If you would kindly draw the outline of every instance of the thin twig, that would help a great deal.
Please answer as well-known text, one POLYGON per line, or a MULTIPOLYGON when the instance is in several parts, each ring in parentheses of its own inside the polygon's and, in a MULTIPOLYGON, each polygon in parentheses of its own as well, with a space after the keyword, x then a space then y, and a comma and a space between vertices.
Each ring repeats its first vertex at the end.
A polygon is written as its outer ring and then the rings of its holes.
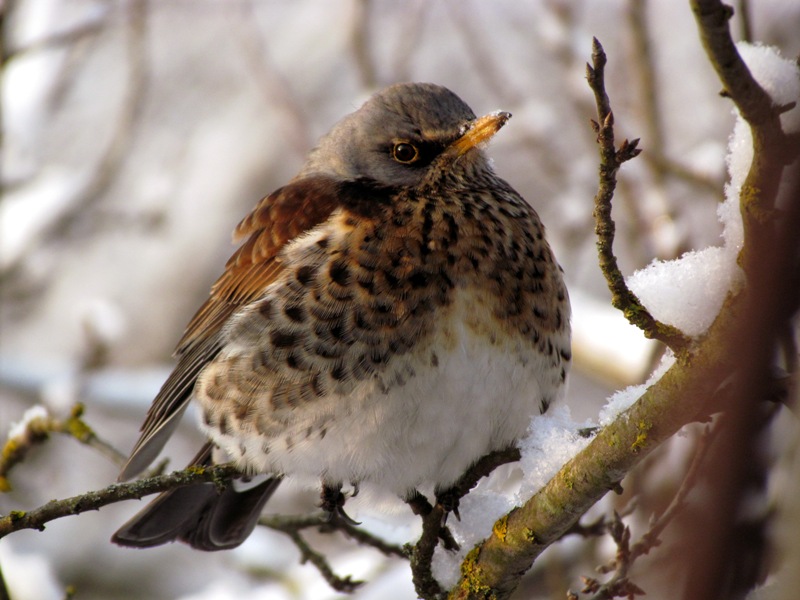
MULTIPOLYGON (((404 19, 393 19, 392 28, 396 34, 396 44, 390 53, 388 75, 389 79, 393 81, 409 81, 413 79, 415 74, 414 65, 421 48, 427 46, 423 41, 423 36, 426 31, 426 27, 435 23, 426 13, 430 12, 433 4, 425 0, 406 0, 403 4, 404 19)), ((436 32, 440 31, 436 26, 429 28, 436 32)))
POLYGON ((706 426, 704 433, 700 438, 691 462, 680 486, 669 505, 657 518, 652 519, 648 529, 635 544, 630 545, 630 529, 621 521, 626 514, 614 512, 610 521, 602 517, 588 527, 589 534, 610 533, 618 547, 614 560, 598 569, 599 573, 615 572, 608 581, 602 583, 596 578, 582 577, 584 585, 581 593, 591 593, 589 600, 610 600, 617 597, 629 597, 645 593, 637 585, 630 581, 629 574, 636 560, 661 544, 660 536, 666 528, 685 507, 686 498, 697 482, 698 474, 710 447, 722 425, 719 421, 714 428, 706 426))
MULTIPOLYGON (((572 534, 578 535, 585 538, 602 536, 607 534, 611 528, 612 522, 606 515, 601 515, 589 524, 583 525, 578 521, 564 533, 563 537, 572 534)), ((634 499, 620 511, 616 511, 620 518, 624 518, 632 514, 636 508, 636 501, 634 499)))
POLYGON ((639 155, 638 138, 632 141, 624 140, 619 149, 614 148, 614 120, 604 82, 604 71, 606 56, 596 37, 593 41, 592 64, 586 66, 588 82, 595 95, 598 117, 598 122, 592 121, 600 153, 599 186, 595 201, 596 234, 600 266, 612 295, 612 306, 622 311, 628 320, 642 330, 647 337, 660 340, 679 355, 689 344, 688 338, 676 328, 658 321, 652 316, 628 287, 618 266, 613 250, 615 227, 611 214, 611 203, 616 185, 616 174, 622 164, 639 155))
POLYGON ((662 116, 663 112, 658 91, 657 70, 647 20, 649 5, 647 0, 630 0, 628 14, 633 36, 634 50, 631 54, 634 67, 641 91, 641 106, 644 114, 645 136, 647 143, 647 151, 642 157, 652 173, 657 185, 663 186, 667 176, 673 177, 712 193, 718 197, 722 196, 722 182, 697 172, 667 156, 665 136, 662 116))
POLYGON ((678 490, 669 505, 660 516, 654 519, 651 523, 648 530, 631 549, 631 563, 640 556, 648 554, 650 550, 660 544, 660 538, 661 534, 680 512, 685 508, 686 498, 691 490, 695 487, 701 467, 715 438, 722 427, 722 423, 718 423, 715 427, 706 426, 700 439, 689 467, 678 490))
POLYGON ((316 529, 322 533, 330 533, 338 531, 362 545, 372 547, 387 556, 394 556, 402 558, 408 558, 408 554, 402 546, 389 543, 378 537, 341 519, 326 521, 323 513, 297 516, 279 515, 264 515, 259 520, 259 525, 284 533, 291 531, 300 531, 306 529, 316 529))
POLYGON ((25 423, 25 428, 16 435, 6 440, 0 453, 0 492, 9 491, 11 486, 8 480, 8 475, 12 468, 23 461, 28 453, 34 446, 44 443, 51 433, 67 435, 88 446, 96 449, 118 466, 122 466, 126 459, 125 455, 97 435, 91 427, 82 419, 84 411, 83 405, 79 403, 72 408, 69 416, 64 419, 57 418, 48 413, 34 417, 25 423))
POLYGON ((103 11, 81 23, 63 30, 50 33, 21 45, 8 48, 1 55, 3 64, 12 58, 18 57, 23 54, 48 50, 81 42, 88 38, 101 34, 107 25, 107 11, 103 11))
POLYGON ((221 486, 228 480, 240 474, 234 465, 227 464, 203 468, 195 466, 168 474, 127 483, 113 484, 101 490, 93 491, 64 499, 51 501, 31 511, 14 510, 4 517, 0 517, 0 538, 16 531, 27 529, 44 530, 46 523, 66 516, 79 514, 121 501, 132 499, 140 499, 145 496, 198 483, 211 482, 221 486))
POLYGON ((659 156, 652 154, 649 151, 641 156, 647 163, 652 165, 658 170, 674 178, 713 194, 721 199, 723 196, 723 180, 695 171, 690 167, 665 156, 659 156))
POLYGON ((340 592, 349 593, 353 592, 365 582, 354 580, 349 576, 340 577, 335 574, 324 556, 311 548, 297 530, 288 530, 283 532, 290 537, 301 553, 301 563, 309 562, 314 565, 329 585, 335 590, 340 592))
POLYGON ((741 37, 743 41, 752 42, 753 38, 750 9, 750 4, 749 0, 740 0, 739 5, 739 17, 741 37))
POLYGON ((111 186, 130 151, 131 141, 140 117, 149 86, 149 70, 147 60, 146 41, 148 18, 148 3, 144 0, 134 0, 126 4, 127 16, 127 79, 120 109, 111 138, 94 169, 87 183, 79 193, 79 200, 72 205, 71 209, 53 224, 51 229, 56 232, 69 231, 79 219, 85 217, 87 208, 96 203, 111 186))
MULTIPOLYGON (((613 564, 617 567, 614 576, 604 584, 600 584, 597 579, 583 576, 584 587, 581 592, 594 594, 590 600, 609 600, 619 597, 625 597, 631 600, 638 595, 645 595, 644 591, 628 579, 628 573, 632 564, 630 546, 630 529, 623 523, 619 514, 615 512, 611 526, 610 533, 617 546, 617 551, 613 564)), ((600 572, 607 572, 603 568, 600 572)))
POLYGON ((389 543, 382 539, 354 526, 343 519, 326 520, 323 512, 309 515, 269 515, 263 516, 258 520, 260 525, 287 535, 297 547, 301 554, 301 561, 311 563, 334 590, 347 593, 355 591, 363 582, 354 580, 348 576, 342 577, 335 574, 326 557, 313 549, 300 533, 304 529, 316 529, 322 533, 331 533, 335 531, 340 531, 345 535, 360 544, 372 547, 387 556, 396 556, 402 558, 408 558, 408 554, 402 547, 389 543))
MULTIPOLYGON (((386 556, 393 556, 408 559, 409 555, 405 548, 396 544, 392 544, 360 528, 356 527, 343 519, 338 522, 337 527, 341 531, 348 537, 360 544, 369 546, 377 550, 386 556)), ((320 530, 325 532, 325 526, 320 530)))
POLYGON ((761 86, 757 83, 736 49, 729 30, 729 20, 733 15, 733 9, 719 0, 691 0, 690 4, 698 25, 701 41, 713 66, 725 88, 725 95, 731 98, 737 106, 745 120, 753 126, 769 120, 773 112, 773 104, 771 99, 761 86))
MULTIPOLYGON (((648 142, 648 153, 662 161, 665 154, 664 130, 661 115, 660 98, 657 92, 656 71, 651 42, 647 24, 647 12, 649 7, 647 0, 628 0, 628 14, 633 40, 634 48, 631 54, 635 72, 638 78, 641 96, 640 103, 644 116, 645 131, 648 142)), ((662 186, 664 178, 664 172, 653 167, 658 163, 651 163, 651 168, 657 184, 662 186)))
POLYGON ((520 450, 514 446, 506 449, 492 452, 484 456, 474 463, 459 479, 449 490, 459 498, 461 498, 469 493, 478 483, 483 478, 488 476, 498 467, 509 463, 519 461, 521 457, 520 450))
POLYGON ((523 99, 518 90, 512 86, 516 80, 503 74, 504 61, 495 59, 498 55, 491 46, 491 41, 487 39, 485 25, 478 17, 472 9, 463 3, 443 3, 443 7, 447 10, 457 31, 464 41, 463 48, 466 55, 473 65, 473 70, 485 83, 485 88, 494 90, 496 94, 506 99, 511 107, 520 104, 523 99))

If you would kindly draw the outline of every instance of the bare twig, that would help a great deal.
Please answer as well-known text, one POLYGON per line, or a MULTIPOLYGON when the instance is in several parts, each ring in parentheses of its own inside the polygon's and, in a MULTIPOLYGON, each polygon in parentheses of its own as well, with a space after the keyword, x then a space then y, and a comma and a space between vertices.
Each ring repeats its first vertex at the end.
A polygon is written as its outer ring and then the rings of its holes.
POLYGON ((771 121, 774 112, 771 98, 757 83, 736 50, 729 28, 729 20, 733 15, 733 9, 719 0, 690 0, 691 7, 698 25, 700 37, 707 54, 725 88, 725 94, 733 100, 748 123, 755 125, 771 121))
MULTIPOLYGON (((389 543, 382 539, 364 530, 353 525, 345 520, 342 519, 337 522, 337 529, 353 540, 362 545, 369 546, 377 550, 386 556, 392 556, 409 559, 409 555, 407 551, 404 547, 389 543)), ((326 531, 326 527, 324 526, 319 530, 326 531)))
POLYGON ((459 499, 467 495, 478 483, 483 478, 488 476, 498 467, 509 463, 519 461, 521 457, 519 449, 515 447, 511 447, 504 450, 496 451, 490 453, 484 456, 474 463, 448 491, 448 495, 454 496, 459 499))
POLYGON ((341 592, 349 593, 354 591, 365 582, 354 580, 349 576, 340 577, 335 574, 324 556, 311 548, 297 530, 288 529, 283 532, 290 537, 301 553, 301 562, 309 562, 314 565, 329 585, 335 590, 341 592))
POLYGON ((493 59, 499 55, 490 47, 483 23, 475 23, 478 19, 474 10, 469 10, 467 6, 462 3, 443 3, 443 7, 447 9, 457 30, 464 40, 463 49, 474 67, 474 71, 483 79, 487 88, 495 90, 497 94, 506 99, 512 106, 521 103, 522 97, 518 90, 513 87, 514 79, 502 75, 502 61, 496 63, 493 59))
MULTIPOLYGON (((584 586, 582 590, 583 593, 593 593, 591 600, 609 600, 619 597, 625 597, 632 600, 638 595, 642 595, 646 593, 628 578, 628 572, 632 564, 630 546, 630 530, 622 521, 619 515, 615 511, 610 529, 610 533, 617 546, 617 551, 613 563, 614 567, 606 567, 610 570, 616 567, 615 575, 607 582, 602 585, 596 578, 583 577, 584 586)), ((600 572, 608 572, 604 567, 600 572)))
MULTIPOLYGON (((644 114, 644 123, 649 154, 663 161, 665 153, 665 146, 663 125, 661 115, 660 98, 657 92, 656 70, 647 23, 647 13, 649 5, 647 0, 629 0, 628 5, 628 15, 630 23, 630 29, 633 35, 634 50, 631 54, 641 93, 640 101, 641 109, 644 114)), ((663 183, 664 173, 657 169, 653 169, 653 175, 658 185, 663 183)))
POLYGON ((0 538, 16 531, 27 529, 44 530, 46 523, 66 516, 79 514, 121 501, 132 499, 140 499, 145 496, 198 483, 211 482, 224 486, 226 481, 241 474, 234 466, 226 464, 205 468, 195 466, 168 474, 127 483, 113 484, 103 489, 60 500, 53 500, 31 511, 14 510, 0 519, 0 538))
POLYGON ((694 171, 688 166, 680 163, 666 156, 659 156, 652 154, 649 151, 641 156, 643 159, 657 170, 677 179, 681 180, 702 190, 713 194, 721 199, 723 196, 723 184, 722 180, 694 171))
POLYGON ((424 0, 406 0, 403 4, 404 19, 396 19, 393 23, 393 28, 396 32, 397 44, 390 53, 388 74, 391 81, 411 81, 414 77, 414 71, 412 66, 422 44, 422 40, 426 25, 436 22, 429 18, 426 12, 431 10, 432 4, 424 0))
POLYGON ((127 459, 127 456, 118 450, 109 443, 98 436, 95 432, 82 418, 84 410, 83 405, 79 403, 74 406, 69 417, 63 423, 62 427, 56 431, 60 433, 69 435, 81 443, 97 450, 117 466, 122 467, 127 459))
POLYGON ((739 17, 741 37, 743 41, 752 42, 753 38, 750 9, 750 4, 749 0, 740 0, 739 5, 739 17))
POLYGON ((660 544, 660 537, 664 530, 685 507, 686 498, 697 482, 700 469, 708 453, 709 448, 718 434, 722 424, 718 423, 716 427, 711 427, 707 425, 703 434, 700 438, 690 465, 678 490, 667 508, 661 515, 651 521, 649 529, 631 549, 631 562, 635 561, 638 557, 649 553, 651 549, 660 544))
POLYGON ((652 520, 648 529, 635 544, 630 545, 630 529, 622 523, 622 518, 631 512, 623 513, 614 512, 610 520, 601 517, 587 528, 588 536, 609 533, 617 545, 617 551, 614 559, 608 564, 598 568, 599 573, 615 572, 608 581, 601 583, 597 578, 583 577, 584 586, 581 592, 593 594, 588 600, 608 600, 618 597, 630 597, 645 593, 629 579, 629 573, 637 559, 647 554, 661 543, 660 536, 666 528, 684 508, 687 495, 697 482, 698 474, 712 442, 721 426, 718 422, 715 428, 707 426, 699 441, 690 465, 678 490, 669 505, 662 514, 652 520))
POLYGON ((31 448, 46 441, 51 433, 57 433, 67 435, 77 440, 81 443, 96 449, 120 467, 124 464, 126 457, 107 442, 101 439, 87 423, 82 419, 84 408, 82 404, 76 404, 67 418, 61 419, 53 416, 46 412, 40 416, 35 416, 26 423, 24 429, 17 435, 6 440, 0 454, 0 492, 10 491, 11 487, 8 477, 10 470, 16 465, 22 462, 31 448))
POLYGON ((779 116, 787 107, 776 106, 768 94, 759 86, 737 52, 729 28, 732 9, 717 0, 691 0, 692 7, 706 52, 724 87, 726 96, 734 102, 752 130, 753 159, 739 197, 744 227, 744 245, 738 259, 747 280, 746 302, 740 308, 738 323, 729 340, 730 348, 747 347, 747 353, 738 357, 732 366, 736 381, 726 400, 730 423, 720 435, 719 448, 704 475, 709 490, 702 502, 703 518, 690 527, 680 557, 688 574, 686 597, 742 597, 755 585, 766 559, 766 518, 747 522, 742 519, 742 507, 751 504, 754 496, 763 494, 767 467, 759 452, 775 411, 760 402, 773 386, 774 358, 779 347, 781 334, 800 310, 797 261, 800 224, 800 169, 794 169, 794 180, 784 177, 784 166, 797 156, 798 144, 782 131, 779 116), (778 192, 790 180, 792 184, 779 211, 775 209, 778 192))
POLYGON ((19 56, 25 53, 30 53, 67 45, 71 45, 82 41, 88 37, 96 36, 106 27, 107 11, 102 11, 84 22, 63 30, 50 33, 19 46, 7 48, 1 55, 3 64, 13 57, 19 56))
POLYGON ((325 514, 320 513, 309 515, 298 516, 276 515, 265 515, 260 518, 259 525, 285 533, 307 529, 316 529, 322 533, 332 533, 337 531, 360 544, 374 548, 386 556, 393 556, 401 558, 408 558, 408 554, 402 546, 389 543, 365 530, 355 526, 343 519, 325 520, 325 514))
MULTIPOLYGON (((606 515, 601 515, 589 524, 582 524, 578 521, 564 533, 564 538, 568 535, 573 534, 586 538, 603 536, 608 533, 613 523, 613 519, 609 519, 606 515)), ((632 501, 621 510, 615 512, 620 518, 624 518, 633 513, 636 507, 636 502, 632 501)))
POLYGON ((677 329, 655 320, 628 287, 619 269, 613 250, 615 227, 611 214, 611 203, 616 185, 616 173, 623 163, 639 155, 638 138, 632 141, 624 140, 619 149, 614 148, 614 120, 604 82, 605 52, 596 37, 593 41, 592 65, 587 65, 587 79, 596 99, 598 122, 592 121, 600 151, 599 187, 595 200, 595 211, 597 242, 600 265, 611 292, 613 306, 622 311, 628 320, 642 330, 646 336, 662 341, 679 356, 689 343, 688 338, 677 329))

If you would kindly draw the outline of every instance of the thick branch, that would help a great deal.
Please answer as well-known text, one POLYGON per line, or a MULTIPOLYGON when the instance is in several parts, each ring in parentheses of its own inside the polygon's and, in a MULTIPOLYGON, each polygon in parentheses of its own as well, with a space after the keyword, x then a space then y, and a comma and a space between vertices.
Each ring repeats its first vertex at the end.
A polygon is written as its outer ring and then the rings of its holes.
MULTIPOLYGON (((538 555, 568 530, 582 515, 656 447, 687 424, 707 414, 709 400, 726 388, 722 382, 753 370, 742 365, 758 363, 760 377, 749 380, 745 396, 751 405, 760 397, 759 388, 765 360, 769 360, 776 327, 797 311, 797 232, 800 225, 800 191, 780 224, 768 219, 769 228, 758 229, 759 221, 750 224, 751 230, 765 235, 746 235, 745 250, 754 258, 743 261, 749 284, 747 290, 728 298, 706 336, 677 355, 678 361, 659 381, 652 385, 634 405, 603 431, 530 500, 495 523, 493 534, 470 553, 462 567, 463 577, 450 596, 458 599, 508 598, 538 555)), ((754 127, 754 161, 741 200, 745 222, 762 211, 771 212, 783 165, 789 157, 784 137, 763 123, 754 127)), ((601 78, 591 81, 605 62, 599 51, 595 59, 595 68, 589 68, 590 83, 595 90, 602 124, 597 125, 601 148, 601 178, 606 178, 608 201, 613 193, 613 178, 609 177, 621 162, 614 156, 613 133, 607 130, 613 122, 601 78)), ((749 458, 736 453, 736 465, 746 465, 749 458)), ((713 535, 704 535, 705 541, 719 539, 713 535)), ((743 437, 732 437, 740 447, 743 437)), ((703 592, 695 597, 712 597, 703 592)), ((609 245, 607 259, 613 259, 609 245)))
POLYGON ((623 477, 659 445, 703 412, 703 401, 712 396, 730 369, 732 357, 720 352, 719 348, 733 348, 729 338, 736 325, 743 304, 741 296, 730 300, 700 345, 686 361, 679 361, 632 406, 613 423, 602 430, 590 444, 558 472, 551 481, 527 502, 495 523, 492 535, 471 552, 462 566, 462 578, 450 598, 481 600, 491 593, 498 599, 508 598, 515 588, 521 575, 548 546, 558 539, 592 506, 610 490, 618 486, 623 477))
POLYGON ((789 330, 800 308, 798 259, 800 247, 800 169, 795 168, 793 185, 781 204, 782 210, 775 210, 777 196, 784 179, 784 167, 797 157, 798 147, 781 129, 780 114, 791 107, 778 107, 753 78, 733 44, 728 25, 732 10, 717 0, 692 0, 692 6, 706 51, 729 96, 751 128, 753 144, 753 160, 740 193, 740 204, 744 228, 744 246, 738 258, 747 279, 745 312, 731 347, 747 348, 734 366, 736 386, 729 386, 727 397, 727 416, 730 422, 721 435, 718 452, 705 474, 706 488, 704 518, 691 526, 681 555, 689 573, 686 597, 721 598, 743 597, 755 584, 766 558, 767 523, 764 519, 747 521, 741 517, 757 494, 763 494, 767 468, 759 452, 775 411, 761 402, 773 386, 775 357, 784 331, 789 330))

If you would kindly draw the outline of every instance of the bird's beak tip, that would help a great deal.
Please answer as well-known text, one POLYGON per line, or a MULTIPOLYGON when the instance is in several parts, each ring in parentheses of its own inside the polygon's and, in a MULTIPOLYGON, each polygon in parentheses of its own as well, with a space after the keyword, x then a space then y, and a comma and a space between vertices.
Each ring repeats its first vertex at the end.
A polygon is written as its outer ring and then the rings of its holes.
POLYGON ((488 140, 501 129, 512 116, 510 112, 502 111, 495 111, 476 119, 469 124, 464 134, 450 146, 460 155, 488 140))

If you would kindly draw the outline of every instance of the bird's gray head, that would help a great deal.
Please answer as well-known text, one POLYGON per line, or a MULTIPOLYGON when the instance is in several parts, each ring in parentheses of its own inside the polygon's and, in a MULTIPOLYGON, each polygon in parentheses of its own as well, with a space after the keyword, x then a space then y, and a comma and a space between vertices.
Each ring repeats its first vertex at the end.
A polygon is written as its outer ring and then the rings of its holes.
POLYGON ((300 175, 326 174, 343 179, 367 178, 391 186, 418 186, 433 171, 454 167, 457 162, 464 164, 478 162, 482 167, 489 168, 486 159, 478 147, 505 124, 511 114, 495 112, 478 120, 468 105, 448 89, 438 85, 422 83, 406 83, 393 85, 373 95, 360 109, 344 118, 322 139, 310 156, 300 175))

